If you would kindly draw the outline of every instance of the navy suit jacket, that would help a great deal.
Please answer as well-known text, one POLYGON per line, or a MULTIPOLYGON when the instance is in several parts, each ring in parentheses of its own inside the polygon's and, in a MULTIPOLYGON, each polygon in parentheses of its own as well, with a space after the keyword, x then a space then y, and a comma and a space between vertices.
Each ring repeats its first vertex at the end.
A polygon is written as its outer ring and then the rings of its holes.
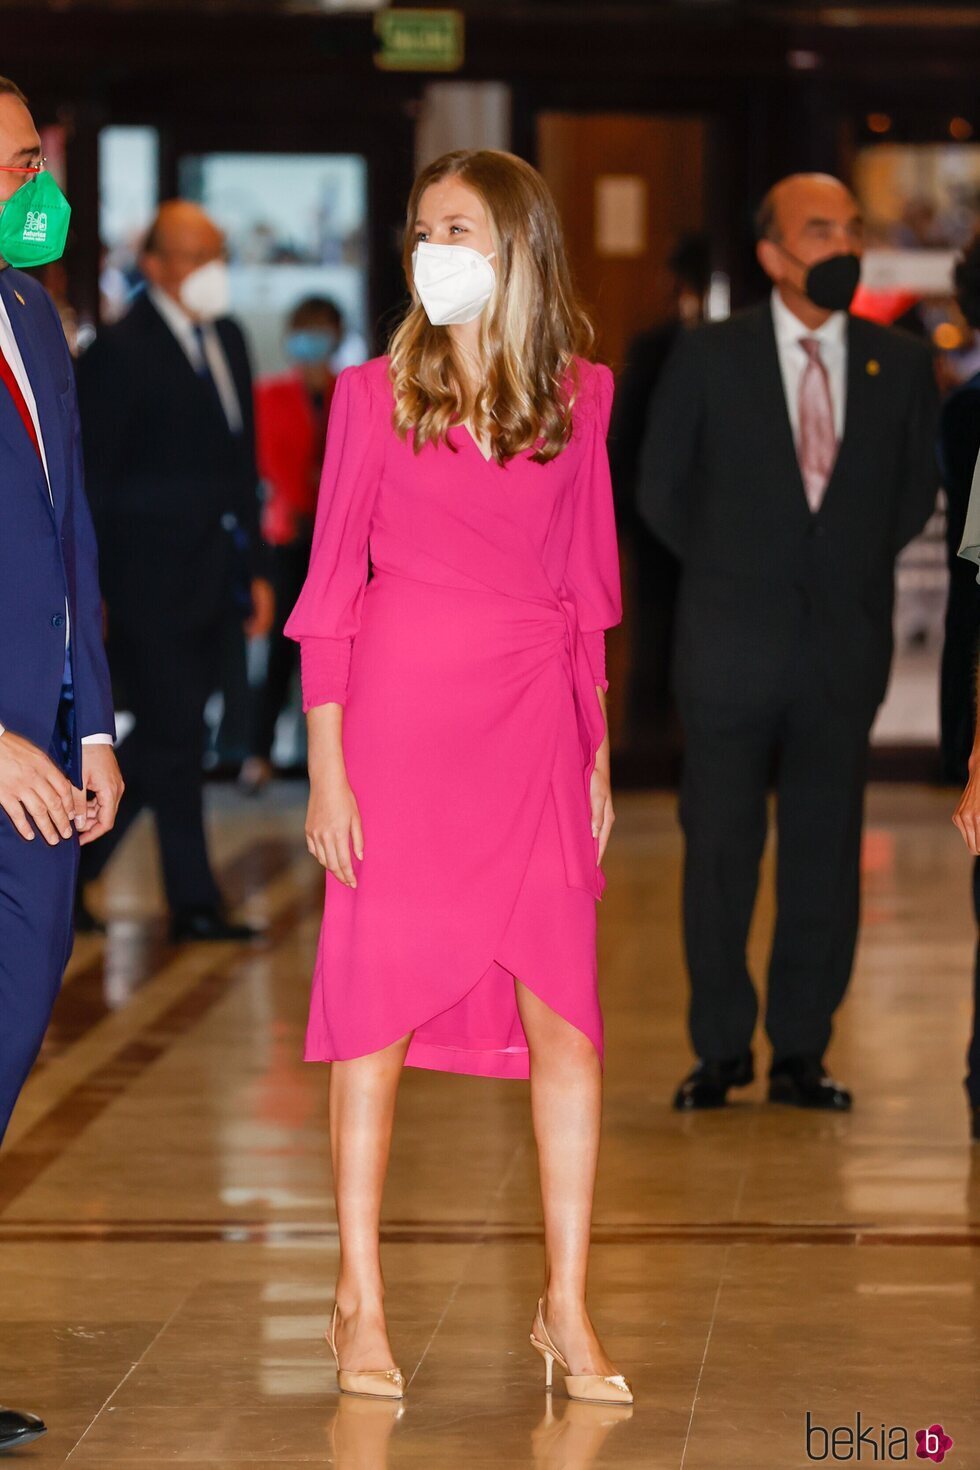
POLYGON ((0 385, 0 686, 0 723, 48 751, 56 722, 65 662, 65 603, 69 608, 76 731, 69 772, 76 785, 81 783, 81 737, 115 731, 109 673, 104 647, 95 536, 83 484, 81 441, 72 362, 57 311, 47 291, 33 278, 8 266, 0 271, 0 291, 35 397, 51 485, 50 496, 43 468, 9 393, 0 385))

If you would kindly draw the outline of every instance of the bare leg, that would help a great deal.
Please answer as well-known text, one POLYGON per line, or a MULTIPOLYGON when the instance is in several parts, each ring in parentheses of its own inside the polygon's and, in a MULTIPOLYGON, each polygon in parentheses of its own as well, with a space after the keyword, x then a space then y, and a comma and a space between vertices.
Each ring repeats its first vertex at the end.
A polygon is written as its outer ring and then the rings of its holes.
POLYGON ((601 1121, 601 1067, 593 1042, 515 979, 516 998, 530 1053, 532 1119, 538 1152, 545 1230, 545 1286, 543 1308, 546 1329, 568 1360, 570 1374, 613 1374, 618 1371, 604 1352, 589 1319, 585 1301, 592 1210, 601 1121))
POLYGON ((398 1085, 412 1032, 383 1050, 362 1057, 331 1063, 329 1090, 330 1139, 340 1244, 340 1261, 336 1293, 338 1308, 336 1346, 342 1368, 356 1371, 397 1367, 389 1344, 384 1313, 384 1286, 380 1257, 380 1212, 392 1134, 398 1085))

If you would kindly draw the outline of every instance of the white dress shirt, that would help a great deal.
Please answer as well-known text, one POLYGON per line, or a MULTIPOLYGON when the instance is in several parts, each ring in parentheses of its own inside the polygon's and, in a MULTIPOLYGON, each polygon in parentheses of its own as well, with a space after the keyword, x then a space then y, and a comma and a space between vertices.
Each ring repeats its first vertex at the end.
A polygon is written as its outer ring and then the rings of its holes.
MULTIPOLYGON (((0 295, 0 346, 23 396, 31 417, 37 437, 50 500, 53 507, 53 499, 42 432, 35 397, 9 317, 3 297, 0 295)), ((82 744, 113 744, 112 736, 106 732, 82 737, 82 744)), ((70 637, 70 627, 68 606, 66 598, 66 625, 65 646, 67 650, 70 637)), ((4 731, 4 726, 0 722, 0 736, 4 731)))
MULTIPOLYGON (((201 323, 205 356, 231 432, 240 432, 243 426, 242 412, 232 374, 219 337, 213 323, 201 323)), ((179 342, 196 373, 201 369, 201 359, 194 321, 174 299, 157 287, 148 287, 148 296, 179 342)))
POLYGON ((799 438, 799 395, 800 381, 808 359, 799 339, 806 337, 816 338, 820 345, 820 355, 828 374, 835 430, 839 442, 843 436, 845 416, 847 365, 847 312, 841 311, 833 312, 819 329, 811 330, 786 306, 778 290, 772 291, 772 312, 780 367, 794 442, 799 438))

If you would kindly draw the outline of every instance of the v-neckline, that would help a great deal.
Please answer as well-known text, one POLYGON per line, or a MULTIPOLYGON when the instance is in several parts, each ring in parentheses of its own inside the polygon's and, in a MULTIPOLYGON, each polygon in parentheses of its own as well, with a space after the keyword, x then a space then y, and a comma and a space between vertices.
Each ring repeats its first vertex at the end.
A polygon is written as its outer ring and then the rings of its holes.
POLYGON ((464 423, 460 423, 452 426, 464 432, 475 448, 485 464, 489 464, 493 459, 492 447, 489 455, 484 454, 481 446, 468 426, 464 423))

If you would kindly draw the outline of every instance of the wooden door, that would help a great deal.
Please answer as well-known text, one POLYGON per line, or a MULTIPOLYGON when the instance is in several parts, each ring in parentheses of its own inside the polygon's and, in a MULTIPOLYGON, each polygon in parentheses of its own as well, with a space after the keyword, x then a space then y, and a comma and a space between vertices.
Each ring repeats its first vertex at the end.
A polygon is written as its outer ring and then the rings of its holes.
POLYGON ((631 336, 669 313, 670 301, 664 263, 680 233, 704 228, 705 121, 701 118, 612 114, 579 115, 544 113, 538 117, 538 164, 558 202, 577 285, 596 322, 599 334, 598 355, 616 369, 621 365, 631 336))
MULTIPOLYGON (((707 125, 702 118, 613 114, 581 115, 545 113, 538 117, 538 164, 556 198, 565 229, 566 242, 576 284, 597 328, 597 356, 619 372, 632 336, 671 314, 670 277, 664 264, 681 233, 705 228, 705 158, 707 125)), ((609 727, 618 770, 640 780, 664 780, 662 772, 646 774, 647 765, 628 749, 625 688, 635 659, 640 670, 634 579, 637 565, 629 535, 620 534, 620 546, 624 604, 624 620, 607 638, 609 727)), ((668 768, 673 766, 673 721, 666 722, 663 734, 668 768)))

